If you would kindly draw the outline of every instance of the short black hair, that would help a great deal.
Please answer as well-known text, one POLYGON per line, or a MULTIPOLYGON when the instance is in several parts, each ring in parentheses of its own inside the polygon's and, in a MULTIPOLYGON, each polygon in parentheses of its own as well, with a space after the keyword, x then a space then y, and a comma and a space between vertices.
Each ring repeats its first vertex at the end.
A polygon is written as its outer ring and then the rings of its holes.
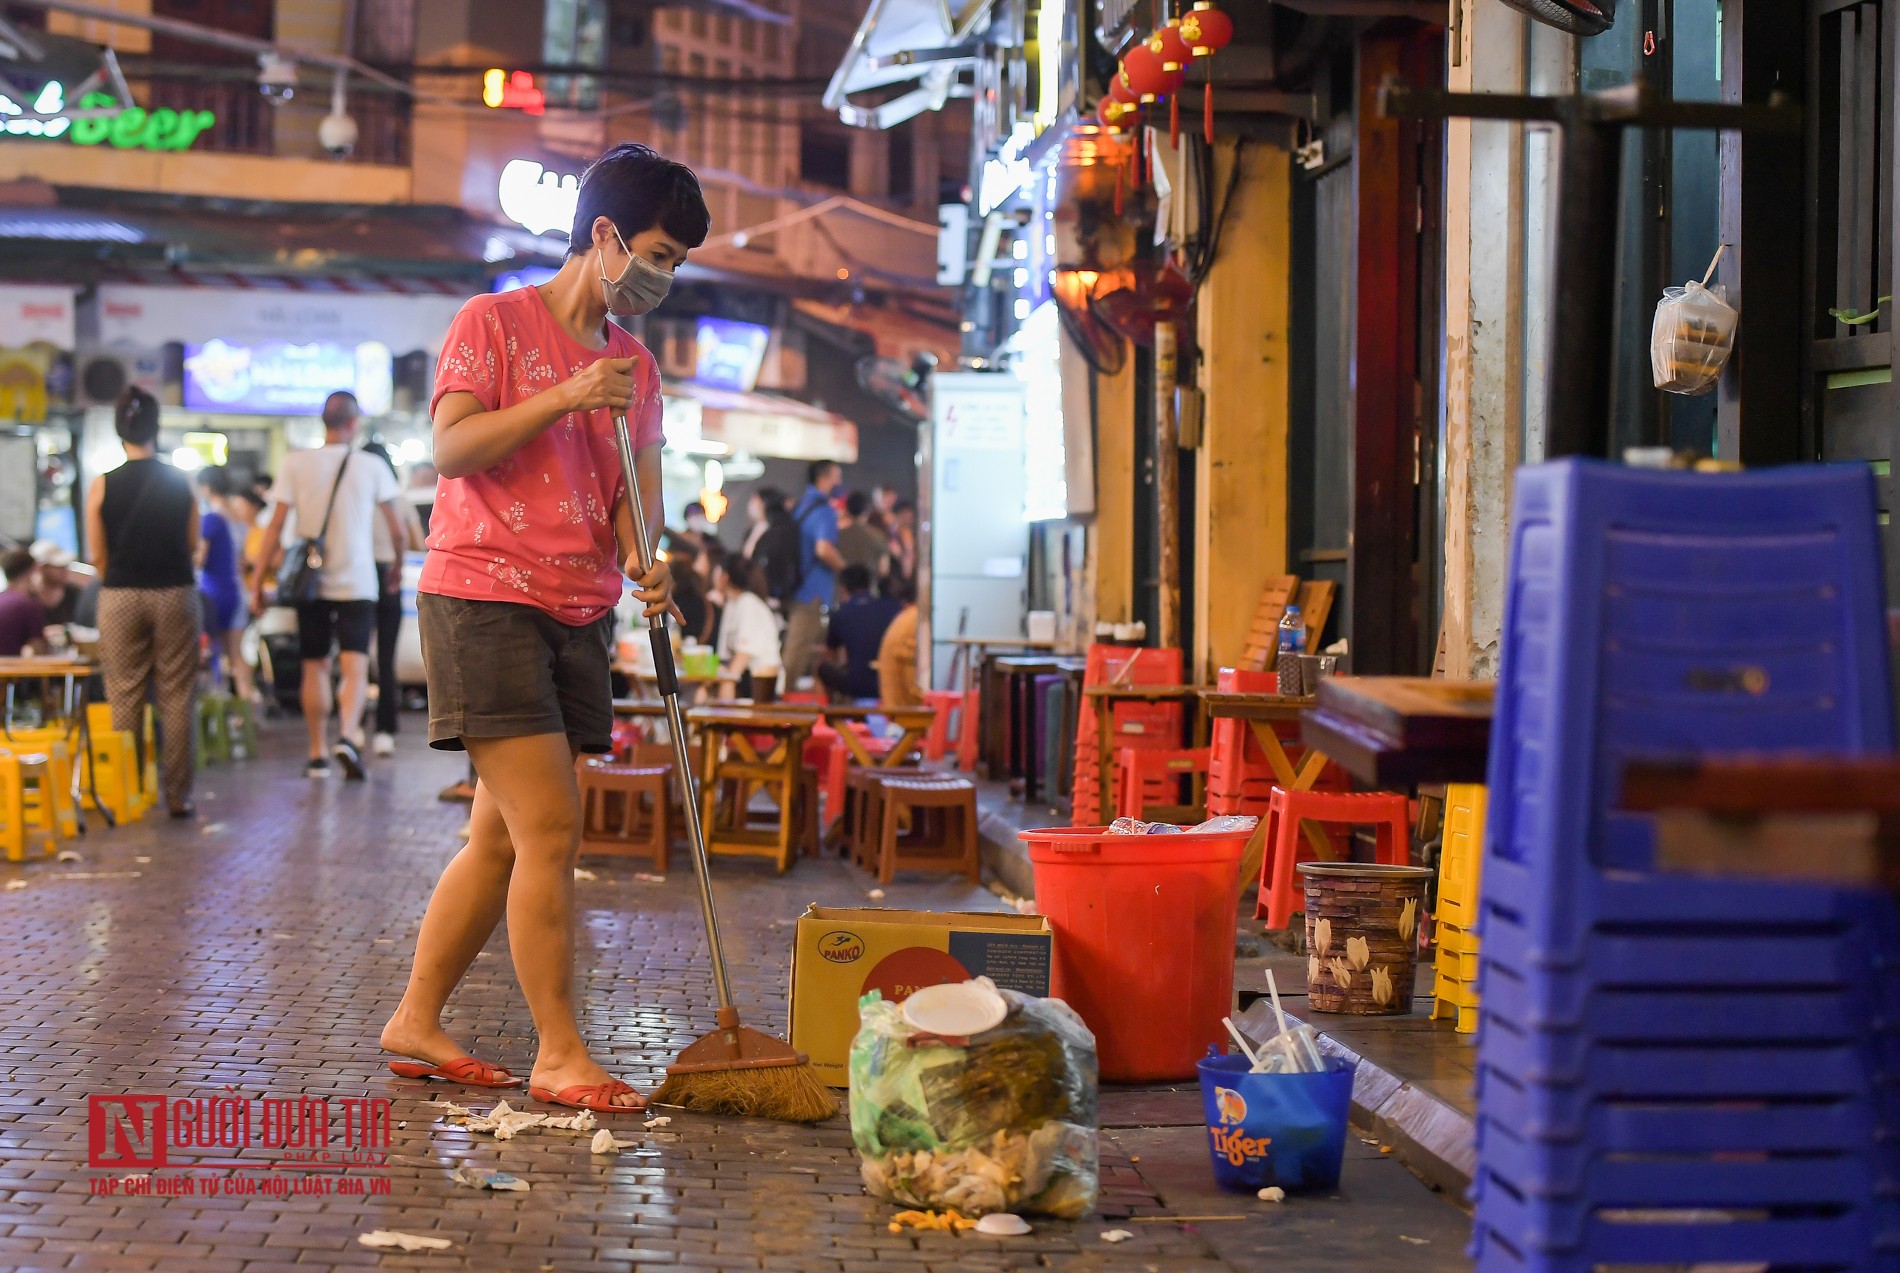
POLYGON ((688 249, 700 247, 710 233, 710 215, 697 177, 688 166, 666 158, 650 147, 633 141, 617 144, 588 166, 581 178, 570 236, 569 256, 580 255, 592 247, 594 222, 600 216, 607 216, 628 244, 636 236, 657 226, 688 249))
POLYGON ((872 578, 870 571, 863 565, 856 563, 845 566, 839 575, 839 584, 847 594, 854 594, 868 592, 871 586, 872 578))
POLYGON ((321 417, 327 429, 342 428, 361 417, 360 405, 354 394, 348 391, 340 390, 327 395, 321 413, 321 417))
POLYGON ((808 484, 815 486, 820 479, 828 470, 839 469, 839 465, 834 461, 826 459, 822 459, 811 462, 808 467, 808 484))
POLYGON ((916 507, 914 501, 907 499, 899 499, 893 504, 892 509, 893 514, 900 514, 906 512, 914 512, 916 507))
POLYGON ((227 468, 220 466, 215 466, 202 469, 197 476, 197 484, 214 495, 224 497, 232 494, 232 486, 227 468))
POLYGON ((16 548, 7 552, 0 559, 0 572, 4 573, 7 582, 11 584, 32 571, 37 564, 30 551, 24 548, 16 548))
POLYGON ((854 518, 862 518, 867 512, 870 506, 869 496, 861 490, 854 490, 848 494, 845 501, 847 513, 854 518))
POLYGON ((129 386, 119 396, 115 405, 115 425, 119 438, 126 444, 149 447, 156 443, 159 432, 159 403, 151 393, 137 386, 129 386))
POLYGON ((250 489, 255 491, 260 487, 267 491, 274 485, 274 476, 267 472, 260 471, 253 475, 250 482, 250 489))

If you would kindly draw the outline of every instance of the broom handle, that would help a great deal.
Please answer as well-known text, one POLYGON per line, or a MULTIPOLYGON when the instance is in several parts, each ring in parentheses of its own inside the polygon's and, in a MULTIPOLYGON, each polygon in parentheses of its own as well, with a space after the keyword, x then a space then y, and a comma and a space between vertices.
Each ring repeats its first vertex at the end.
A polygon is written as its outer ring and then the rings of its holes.
MULTIPOLYGON (((702 916, 708 937, 718 1003, 722 1012, 730 1012, 732 1002, 711 888, 709 862, 684 720, 679 700, 679 684, 664 615, 654 615, 648 621, 658 689, 664 702, 675 755, 675 767, 682 795, 700 893, 702 916)), ((643 575, 652 568, 654 557, 630 434, 625 414, 615 413, 614 420, 617 447, 630 499, 630 508, 643 575)))

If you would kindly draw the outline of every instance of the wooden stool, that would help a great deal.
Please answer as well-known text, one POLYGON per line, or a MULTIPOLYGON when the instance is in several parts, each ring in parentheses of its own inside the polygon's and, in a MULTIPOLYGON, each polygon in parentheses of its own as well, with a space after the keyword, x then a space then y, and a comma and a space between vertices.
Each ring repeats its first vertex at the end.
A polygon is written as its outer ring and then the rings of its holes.
POLYGON ((890 781, 903 781, 918 785, 949 786, 965 785, 970 781, 951 773, 935 773, 913 769, 862 768, 854 766, 851 770, 847 789, 850 802, 846 817, 847 837, 844 849, 854 864, 871 871, 876 871, 884 813, 884 788, 890 781))
POLYGON ((579 769, 583 808, 580 852, 622 856, 643 856, 651 859, 655 873, 665 873, 668 860, 668 768, 615 765, 590 760, 579 769))
POLYGON ((1301 820, 1348 825, 1375 825, 1378 829, 1376 862, 1401 866, 1409 863, 1409 802, 1402 793, 1336 793, 1312 791, 1289 791, 1276 787, 1272 793, 1265 835, 1265 850, 1255 916, 1265 918, 1268 930, 1287 928, 1295 911, 1304 909, 1304 892, 1296 880, 1295 863, 1315 857, 1302 851, 1301 820))
POLYGON ((887 777, 877 784, 882 815, 876 853, 876 870, 879 884, 889 884, 899 868, 964 872, 973 884, 980 881, 975 784, 966 779, 922 780, 906 777, 887 777), (908 815, 910 834, 901 834, 901 825, 908 815))

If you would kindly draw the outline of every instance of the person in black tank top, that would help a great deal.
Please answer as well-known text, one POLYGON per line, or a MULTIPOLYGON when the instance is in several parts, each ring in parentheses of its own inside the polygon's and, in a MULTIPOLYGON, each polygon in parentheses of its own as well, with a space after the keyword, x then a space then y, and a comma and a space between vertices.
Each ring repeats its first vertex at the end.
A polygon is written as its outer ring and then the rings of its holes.
POLYGON ((201 610, 194 572, 199 543, 199 509, 186 476, 156 458, 159 405, 149 392, 134 387, 122 394, 115 409, 117 429, 127 453, 126 464, 92 481, 86 500, 87 542, 102 579, 99 601, 100 652, 114 727, 140 739, 147 698, 157 699, 163 794, 173 817, 189 817, 194 811, 190 798, 194 774, 195 704, 201 610))

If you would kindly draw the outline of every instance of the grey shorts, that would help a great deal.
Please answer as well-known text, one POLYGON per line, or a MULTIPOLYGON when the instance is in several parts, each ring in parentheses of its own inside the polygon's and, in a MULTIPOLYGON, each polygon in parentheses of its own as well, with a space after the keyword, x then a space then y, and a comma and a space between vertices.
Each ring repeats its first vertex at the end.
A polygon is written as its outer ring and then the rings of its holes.
POLYGON ((610 658, 613 619, 610 614, 584 626, 568 626, 536 607, 508 602, 472 601, 420 592, 417 598, 420 637, 428 688, 430 746, 440 750, 466 751, 462 740, 564 733, 577 750, 600 754, 611 751, 613 716, 610 658))

